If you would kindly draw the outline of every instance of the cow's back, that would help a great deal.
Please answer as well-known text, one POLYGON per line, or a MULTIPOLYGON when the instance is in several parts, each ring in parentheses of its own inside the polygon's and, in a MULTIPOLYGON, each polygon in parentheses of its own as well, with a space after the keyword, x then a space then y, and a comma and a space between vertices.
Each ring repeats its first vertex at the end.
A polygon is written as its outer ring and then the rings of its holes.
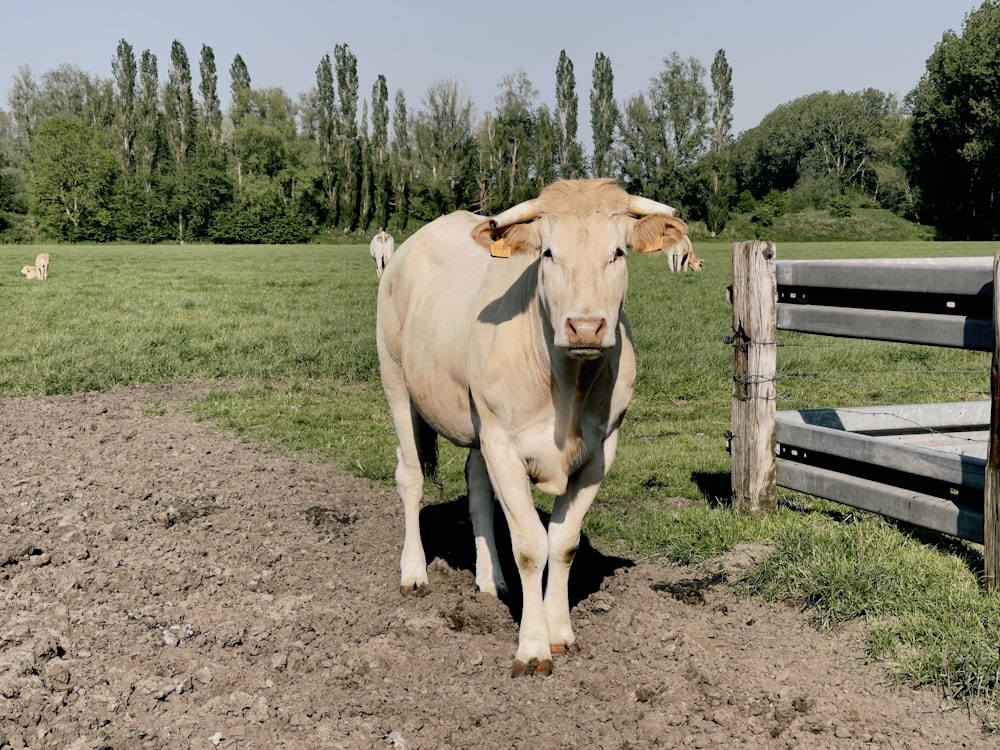
MULTIPOLYGON (((410 398, 421 414, 437 432, 459 445, 471 445, 476 441, 469 400, 468 353, 475 320, 483 306, 482 297, 488 270, 492 261, 488 251, 472 240, 471 232, 484 218, 468 212, 455 212, 426 225, 399 246, 379 285, 377 335, 385 388, 394 387, 387 379, 386 367, 392 365, 402 374, 410 398)), ((507 271, 502 261, 499 271, 507 271)))

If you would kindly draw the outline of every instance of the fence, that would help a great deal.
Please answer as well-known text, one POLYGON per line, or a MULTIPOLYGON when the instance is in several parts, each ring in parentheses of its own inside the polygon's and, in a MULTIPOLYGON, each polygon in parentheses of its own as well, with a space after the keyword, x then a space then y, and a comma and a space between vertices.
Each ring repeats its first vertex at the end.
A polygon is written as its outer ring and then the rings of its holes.
POLYGON ((975 258, 803 261, 777 261, 775 244, 756 241, 734 244, 732 289, 734 362, 731 439, 733 503, 738 510, 752 513, 773 510, 778 486, 832 500, 985 545, 985 584, 993 590, 1000 581, 1000 444, 995 435, 1000 422, 1000 384, 994 284, 1000 256, 975 258), (777 330, 992 351, 991 401, 778 411, 776 407, 777 330))

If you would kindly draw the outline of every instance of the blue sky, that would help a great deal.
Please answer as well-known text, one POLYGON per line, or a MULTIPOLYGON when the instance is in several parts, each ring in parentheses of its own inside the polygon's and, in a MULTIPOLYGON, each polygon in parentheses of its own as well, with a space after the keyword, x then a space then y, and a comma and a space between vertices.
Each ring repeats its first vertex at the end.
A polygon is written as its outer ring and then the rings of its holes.
POLYGON ((312 88, 320 58, 345 43, 357 57, 361 96, 367 99, 378 74, 386 76, 391 100, 401 88, 411 113, 419 110, 428 85, 451 78, 473 100, 478 115, 493 108, 501 80, 522 68, 539 93, 539 102, 554 104, 555 68, 562 49, 573 63, 580 103, 580 136, 589 151, 589 98, 595 54, 602 52, 611 59, 618 101, 645 89, 671 53, 699 60, 708 71, 718 50, 723 48, 734 75, 733 135, 755 126, 778 105, 817 91, 856 91, 870 87, 903 96, 915 86, 926 69, 926 61, 947 29, 961 33, 965 16, 980 6, 979 0, 704 0, 528 2, 524 0, 473 3, 448 0, 240 0, 174 0, 170 2, 50 0, 0 0, 0 108, 6 109, 11 80, 27 64, 36 77, 66 62, 108 79, 119 39, 129 41, 138 56, 147 48, 157 56, 161 78, 166 75, 172 40, 179 40, 186 48, 198 87, 198 61, 203 43, 214 49, 223 104, 229 106, 229 66, 237 53, 246 61, 254 87, 280 86, 294 98, 312 88))

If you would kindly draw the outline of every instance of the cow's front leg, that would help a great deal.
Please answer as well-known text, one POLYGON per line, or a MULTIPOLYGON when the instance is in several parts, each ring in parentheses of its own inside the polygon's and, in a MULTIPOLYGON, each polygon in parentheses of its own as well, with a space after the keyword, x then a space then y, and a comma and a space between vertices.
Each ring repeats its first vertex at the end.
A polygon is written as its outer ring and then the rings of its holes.
POLYGON ((507 592, 507 585, 501 569, 495 541, 494 522, 494 496, 488 471, 481 452, 476 449, 470 449, 466 464, 466 475, 469 497, 469 506, 475 539, 476 559, 475 573, 477 586, 480 591, 496 596, 507 592))
POLYGON ((568 584, 571 565, 578 549, 584 516, 591 505, 615 456, 617 444, 617 430, 605 442, 602 451, 572 477, 566 492, 556 498, 548 527, 548 573, 544 604, 549 631, 552 654, 573 653, 580 651, 572 628, 568 595, 568 584))
POLYGON ((497 430, 491 435, 483 432, 481 443, 483 456, 510 530, 513 553, 522 584, 523 600, 518 646, 512 671, 512 677, 526 675, 549 675, 552 669, 550 642, 542 592, 542 577, 547 557, 547 535, 533 502, 530 486, 524 466, 502 431, 497 430))

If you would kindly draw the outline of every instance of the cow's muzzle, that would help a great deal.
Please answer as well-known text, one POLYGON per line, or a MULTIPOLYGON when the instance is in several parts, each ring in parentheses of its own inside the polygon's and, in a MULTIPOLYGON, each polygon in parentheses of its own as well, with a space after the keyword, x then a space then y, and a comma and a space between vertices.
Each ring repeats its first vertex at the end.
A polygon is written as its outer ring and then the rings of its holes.
POLYGON ((564 329, 566 340, 566 346, 571 356, 588 359, 598 357, 606 347, 605 339, 608 325, 606 319, 602 317, 578 317, 566 319, 564 329))

